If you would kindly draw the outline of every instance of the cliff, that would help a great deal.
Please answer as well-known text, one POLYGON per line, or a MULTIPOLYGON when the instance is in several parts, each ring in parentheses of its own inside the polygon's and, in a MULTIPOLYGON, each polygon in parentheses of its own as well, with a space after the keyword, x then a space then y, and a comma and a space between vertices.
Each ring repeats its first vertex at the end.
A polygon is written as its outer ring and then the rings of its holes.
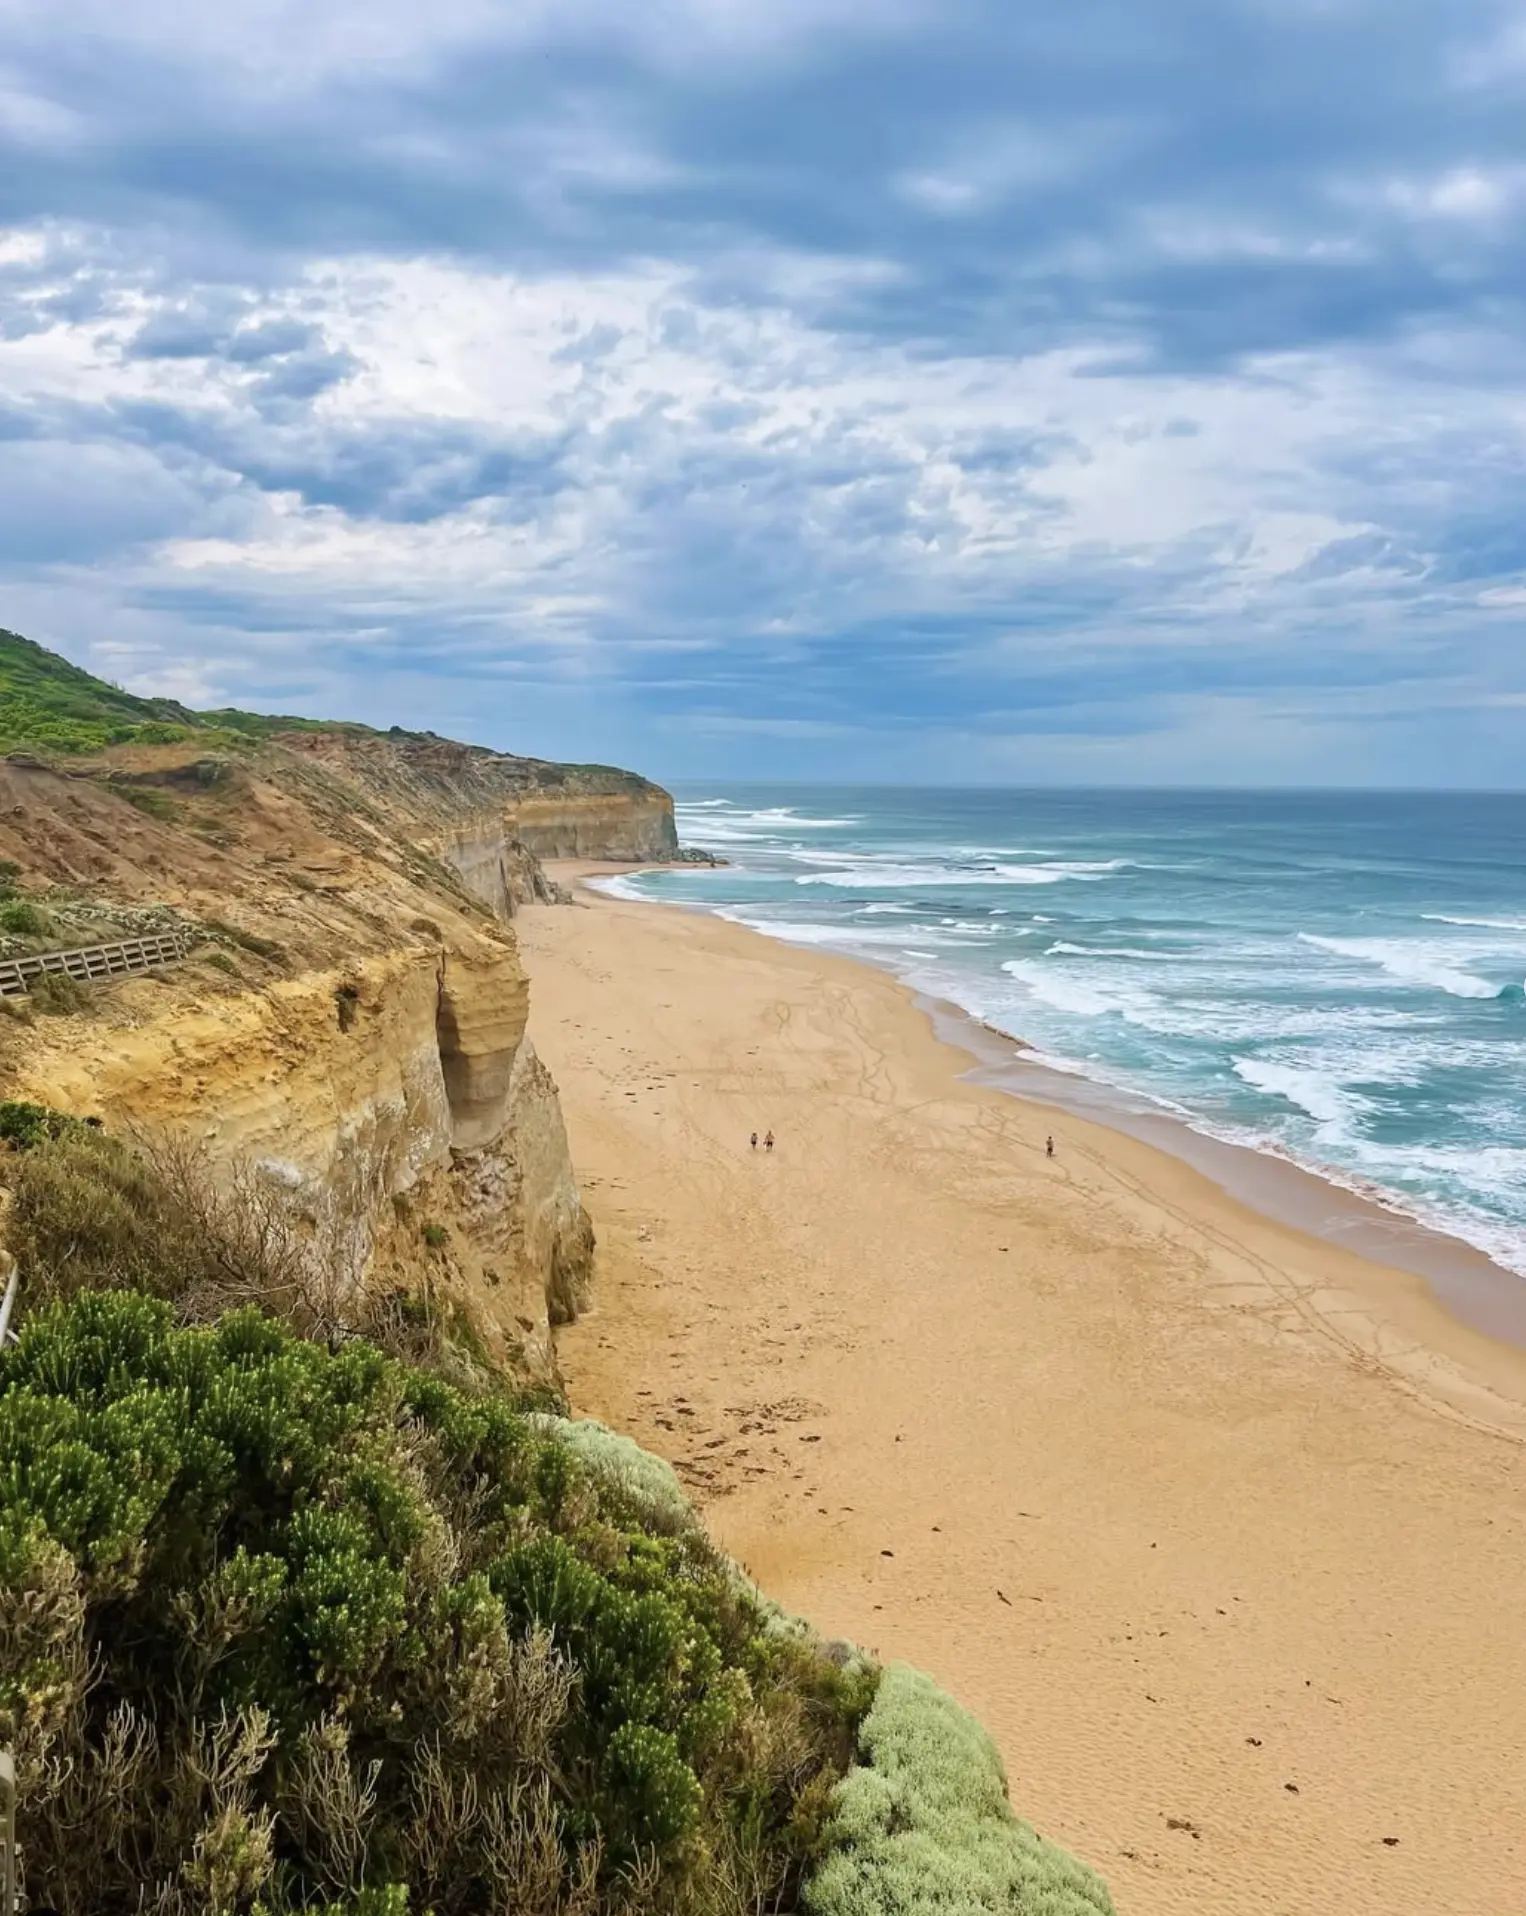
POLYGON ((103 986, 47 1017, 29 999, 7 1001, 0 1023, 0 1095, 44 1102, 116 1126, 190 1131, 222 1163, 246 1162, 282 1191, 344 1284, 444 1291, 466 1300, 504 1358, 537 1375, 552 1369, 551 1326, 576 1314, 588 1286, 593 1238, 572 1171, 555 1087, 526 1036, 528 994, 511 921, 522 905, 556 899, 536 851, 606 858, 659 858, 675 846, 670 798, 650 782, 612 768, 551 765, 423 735, 208 713, 135 700, 100 684, 25 642, 0 634, 0 731, 12 749, 0 763, 0 860, 5 860, 0 946, 87 944, 151 925, 184 925, 199 941, 183 966, 103 986), (61 685, 71 709, 55 722, 45 703, 61 685), (20 695, 5 673, 17 661, 30 676, 20 695))
POLYGON ((462 874, 488 872, 507 846, 516 846, 533 858, 579 858, 636 862, 665 860, 678 850, 672 799, 665 790, 632 773, 596 765, 564 765, 509 755, 424 734, 366 732, 359 728, 328 728, 278 735, 284 748, 301 753, 410 818, 418 835, 459 865, 462 874))

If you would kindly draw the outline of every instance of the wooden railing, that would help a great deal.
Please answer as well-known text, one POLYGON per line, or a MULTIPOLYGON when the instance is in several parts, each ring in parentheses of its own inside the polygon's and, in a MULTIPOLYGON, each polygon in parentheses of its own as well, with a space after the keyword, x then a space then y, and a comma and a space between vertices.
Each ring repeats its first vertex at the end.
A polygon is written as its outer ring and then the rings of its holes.
POLYGON ((33 981, 46 973, 61 974, 81 983, 91 983, 143 971, 182 959, 196 940, 190 931, 178 930, 71 950, 43 952, 0 961, 0 995, 15 996, 28 992, 33 981))

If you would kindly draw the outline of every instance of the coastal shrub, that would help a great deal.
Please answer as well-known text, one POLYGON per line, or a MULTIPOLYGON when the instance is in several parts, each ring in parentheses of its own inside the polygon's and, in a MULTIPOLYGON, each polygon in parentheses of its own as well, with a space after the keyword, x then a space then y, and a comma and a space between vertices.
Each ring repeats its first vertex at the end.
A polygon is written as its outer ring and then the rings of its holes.
POLYGON ((216 1174, 204 1151, 182 1138, 142 1138, 130 1144, 52 1112, 46 1119, 14 1119, 29 1148, 6 1171, 12 1199, 6 1226, 7 1244, 22 1266, 29 1307, 89 1289, 135 1288, 173 1301, 181 1318, 204 1320, 236 1304, 256 1302, 279 1311, 304 1329, 326 1329, 337 1323, 337 1307, 321 1267, 281 1198, 248 1166, 234 1166, 216 1174))
POLYGON ((861 1759, 836 1789, 827 1834, 831 1852, 807 1885, 805 1901, 811 1916, 1028 1916, 1113 1916, 1105 1885, 1086 1866, 1037 1834, 1011 1812, 1000 1755, 981 1725, 926 1677, 900 1664, 887 1667, 860 1733, 861 1759))
MULTIPOLYGON (((113 781, 109 787, 116 795, 140 812, 162 822, 172 821, 179 816, 179 808, 169 794, 152 788, 113 781)), ((142 742, 167 743, 174 740, 156 739, 142 742)), ((155 730, 173 730, 177 728, 156 727, 155 730)), ((150 728, 136 728, 140 734, 150 728)), ((180 736, 189 736, 182 732, 180 736)))
POLYGON ((20 1152, 60 1138, 80 1135, 86 1128, 79 1120, 45 1105, 19 1100, 2 1100, 0 1104, 0 1143, 20 1152))
MULTIPOLYGON (((559 1438, 579 1458, 612 1499, 634 1519, 657 1531, 674 1532, 693 1527, 698 1520, 672 1467, 667 1462, 596 1420, 565 1418, 549 1415, 531 1418, 536 1427, 559 1438)), ((760 1615, 766 1610, 765 1600, 757 1598, 760 1615)))
POLYGON ((46 972, 30 980, 28 994, 30 1002, 34 1008, 50 1015, 66 1015, 83 1010, 91 1003, 91 990, 89 986, 73 979, 63 972, 46 972))
POLYGON ((56 929, 53 919, 37 905, 22 899, 13 899, 0 905, 0 931, 12 936, 31 939, 51 938, 56 929))
POLYGON ((62 1297, 25 1320, 19 1343, 0 1353, 0 1739, 17 1750, 27 1895, 70 1916, 429 1916, 724 1916, 794 1907, 834 1784, 846 1769, 873 1681, 847 1678, 812 1644, 772 1638, 698 1528, 654 1536, 563 1440, 520 1417, 500 1398, 469 1395, 354 1338, 330 1349, 251 1309, 184 1329, 164 1299, 124 1289, 62 1297))

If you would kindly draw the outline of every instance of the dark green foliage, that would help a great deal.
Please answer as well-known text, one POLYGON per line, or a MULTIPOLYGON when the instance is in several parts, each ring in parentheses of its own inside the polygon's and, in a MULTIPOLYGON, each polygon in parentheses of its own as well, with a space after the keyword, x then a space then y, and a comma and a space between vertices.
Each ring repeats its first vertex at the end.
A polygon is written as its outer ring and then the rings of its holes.
POLYGON ((13 899, 0 905, 0 930, 9 935, 32 939, 43 939, 54 935, 55 927, 52 918, 35 904, 25 900, 13 899))
POLYGON ((29 1150, 46 1142, 83 1136, 87 1128, 79 1120, 46 1106, 17 1100, 0 1101, 0 1142, 17 1151, 29 1150))
POLYGON ((21 1771, 29 1894, 72 1916, 308 1911, 308 1916, 593 1916, 599 1911, 728 1912, 793 1907, 811 1804, 845 1770, 870 1685, 835 1668, 811 1642, 776 1630, 695 1527, 670 1537, 644 1533, 571 1450, 494 1398, 470 1396, 355 1339, 329 1350, 248 1309, 206 1328, 180 1329, 163 1299, 122 1291, 83 1293, 34 1313, 0 1363, 0 1740, 14 1739, 21 1771))

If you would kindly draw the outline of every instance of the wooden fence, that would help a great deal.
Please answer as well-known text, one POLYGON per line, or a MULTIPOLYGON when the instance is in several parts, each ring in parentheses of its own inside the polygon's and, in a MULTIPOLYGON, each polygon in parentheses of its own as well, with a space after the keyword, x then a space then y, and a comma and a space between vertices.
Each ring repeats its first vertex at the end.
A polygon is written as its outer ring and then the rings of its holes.
POLYGON ((80 983, 99 982, 181 960, 197 939, 185 929, 70 950, 44 952, 0 961, 0 995, 15 996, 28 992, 34 979, 47 973, 62 974, 80 983))

